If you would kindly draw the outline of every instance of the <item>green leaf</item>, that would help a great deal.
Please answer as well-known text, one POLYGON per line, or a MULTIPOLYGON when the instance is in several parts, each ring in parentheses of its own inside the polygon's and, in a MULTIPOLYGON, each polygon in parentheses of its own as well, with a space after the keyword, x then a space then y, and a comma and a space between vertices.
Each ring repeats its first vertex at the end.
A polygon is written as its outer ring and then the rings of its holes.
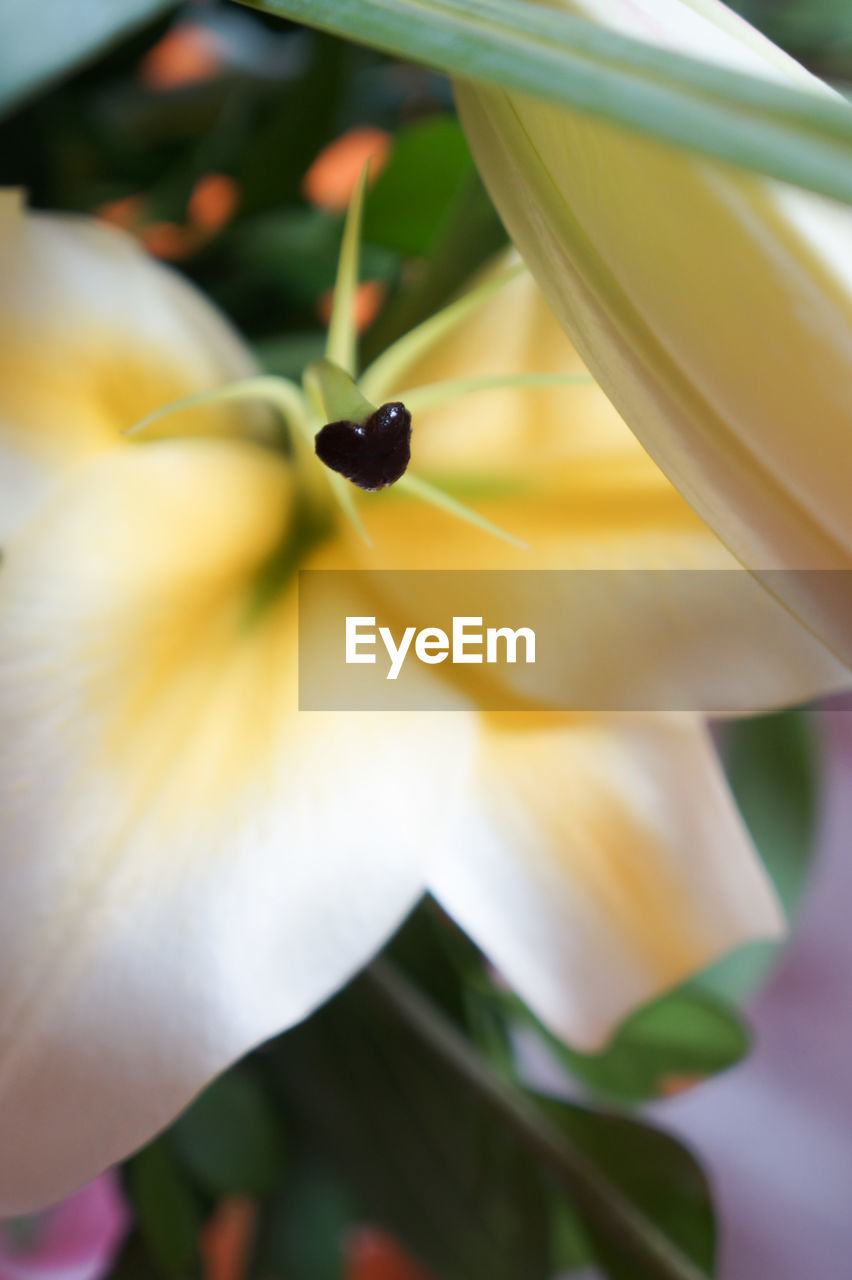
POLYGON ((28 95, 40 89, 48 82, 71 70, 141 25, 172 8, 176 0, 73 0, 3 0, 0 10, 0 111, 7 111, 28 95))
POLYGON ((359 1196, 365 1213, 389 1228, 410 1251, 445 1280, 546 1280, 564 1258, 574 1265, 586 1261, 586 1227, 599 1238, 598 1254, 617 1268, 629 1256, 633 1280, 699 1280, 713 1249, 713 1218, 705 1181, 693 1159, 675 1141, 644 1126, 532 1096, 490 1066, 458 1027, 406 980, 383 964, 377 964, 309 1022, 279 1040, 269 1054, 291 1111, 308 1125, 314 1151, 320 1139, 359 1196), (584 1227, 571 1219, 572 1209, 579 1211, 584 1227))
POLYGON ((138 1229, 159 1272, 170 1280, 191 1280, 200 1275, 200 1261, 198 1253, 198 1237, 202 1221, 200 1208, 165 1139, 160 1137, 133 1158, 128 1168, 128 1188, 138 1229))
POLYGON ((529 93, 660 139, 852 203, 852 108, 841 100, 753 77, 644 43, 546 6, 505 0, 348 0, 239 0, 247 6, 325 30, 467 79, 529 93))
MULTIPOLYGON (((730 785, 763 861, 770 874, 788 914, 794 914, 797 901, 807 881, 813 849, 819 793, 816 746, 811 719, 806 712, 795 710, 734 722, 727 726, 725 760, 730 785)), ((738 1001, 746 999, 764 979, 778 954, 780 943, 754 943, 719 962, 695 981, 697 985, 738 1001)))
POLYGON ((575 1208, 564 1201, 559 1201, 553 1206, 552 1247, 553 1265, 560 1273, 580 1269, 588 1263, 591 1253, 589 1237, 575 1208))
POLYGON ((547 1032, 519 1000, 511 998, 516 1016, 533 1021, 557 1060, 571 1075, 601 1097, 629 1105, 656 1098, 683 1083, 713 1075, 738 1063, 749 1050, 750 1035, 737 1013, 717 996, 697 990, 683 989, 670 993, 639 1009, 620 1026, 609 1046, 598 1054, 580 1054, 547 1032))
POLYGON ((292 1163, 272 1202, 267 1206, 265 1228, 262 1233, 252 1271, 256 1277, 284 1277, 288 1280, 340 1280, 342 1243, 348 1232, 358 1225, 358 1217, 349 1192, 344 1183, 322 1167, 306 1152, 301 1159, 292 1163))
POLYGON ((277 1114, 268 1102, 261 1086, 248 1070, 237 1068, 220 1077, 207 1088, 173 1126, 169 1133, 169 1139, 179 1159, 203 1189, 215 1196, 230 1193, 261 1195, 269 1191, 277 1180, 283 1163, 283 1146, 277 1114))
POLYGON ((152 1261, 140 1231, 132 1230, 118 1256, 113 1262, 109 1275, 109 1280, 154 1280, 158 1273, 152 1265, 152 1261))
POLYGON ((794 0, 781 10, 766 15, 774 35, 800 47, 829 47, 833 45, 852 44, 852 13, 847 0, 794 0))
MULTIPOLYGON (((230 244, 234 270, 239 274, 262 278, 267 288, 275 295, 283 295, 283 301, 290 295, 310 309, 314 308, 321 291, 332 288, 340 246, 342 222, 339 217, 310 209, 292 208, 248 219, 231 233, 230 244)), ((362 253, 364 278, 390 278, 398 258, 384 247, 366 245, 362 253)))
MULTIPOLYGON (((715 1228, 707 1180, 693 1156, 672 1137, 635 1120, 602 1114, 573 1105, 538 1099, 553 1123, 572 1138, 599 1170, 615 1183, 642 1212, 663 1230, 698 1267, 712 1275, 715 1250, 715 1228)), ((591 1222, 586 1225, 600 1262, 611 1280, 643 1280, 648 1274, 619 1240, 617 1232, 604 1233, 591 1222)))
POLYGON ((726 736, 726 769, 735 798, 786 908, 792 911, 806 882, 811 859, 818 802, 818 774, 815 737, 811 720, 805 711, 786 712, 733 722, 728 728, 726 736))
POLYGON ((367 365, 398 339, 444 308, 459 292, 461 284, 507 244, 506 233, 478 175, 474 170, 460 191, 427 259, 410 265, 402 286, 365 336, 362 345, 362 361, 367 365))
POLYGON ((410 255, 423 256, 431 251, 473 171, 473 162, 458 120, 451 116, 440 116, 402 129, 395 137, 390 161, 379 177, 369 195, 364 216, 364 239, 410 255))
POLYGON ((321 1145, 359 1198, 362 1216, 385 1225, 416 1258, 446 1280, 545 1280, 551 1274, 548 1202, 543 1178, 511 1134, 472 1104, 467 1090, 425 1049, 421 1041, 373 1001, 364 985, 356 983, 306 1024, 288 1033, 274 1045, 275 1067, 292 1113, 309 1126, 314 1147, 321 1145))

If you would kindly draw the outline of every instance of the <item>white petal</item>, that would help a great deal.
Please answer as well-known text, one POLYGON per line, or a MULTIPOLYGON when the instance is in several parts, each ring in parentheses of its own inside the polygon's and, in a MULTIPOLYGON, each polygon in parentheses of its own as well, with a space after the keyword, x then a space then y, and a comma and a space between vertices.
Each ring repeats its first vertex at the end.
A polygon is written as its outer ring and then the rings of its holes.
POLYGON ((253 622, 246 608, 253 573, 280 539, 288 501, 288 469, 258 448, 228 442, 182 441, 110 451, 76 474, 9 549, 0 580, 0 818, 3 853, 0 863, 0 1213, 22 1212, 56 1199, 151 1136, 214 1074, 253 1045, 305 1016, 371 956, 421 893, 428 862, 440 851, 463 781, 467 717, 298 714, 293 591, 253 622))
POLYGON ((783 926, 775 897, 732 801, 704 728, 689 718, 576 719, 549 727, 543 719, 509 716, 496 721, 482 742, 478 806, 469 816, 463 856, 443 860, 430 881, 435 895, 540 1016, 559 1035, 585 1051, 599 1047, 626 1013, 747 940, 776 935, 783 926))
MULTIPOLYGON (((852 527, 847 489, 852 451, 847 387, 852 366, 852 215, 847 207, 672 147, 589 115, 497 89, 458 85, 459 110, 471 147, 508 229, 581 355, 640 440, 694 508, 749 568, 837 571, 787 573, 772 585, 793 613, 850 665, 852 527)), ((559 6, 633 36, 669 43, 685 52, 763 75, 822 87, 711 0, 560 0, 559 6)))
MULTIPOLYGON (((151 260, 130 236, 84 217, 24 212, 15 192, 0 192, 0 538, 5 539, 47 494, 61 471, 118 441, 121 432, 156 408, 179 397, 249 374, 254 366, 248 353, 217 310, 172 270, 151 260)), ((181 430, 228 431, 239 420, 233 411, 215 407, 181 416, 181 430)))

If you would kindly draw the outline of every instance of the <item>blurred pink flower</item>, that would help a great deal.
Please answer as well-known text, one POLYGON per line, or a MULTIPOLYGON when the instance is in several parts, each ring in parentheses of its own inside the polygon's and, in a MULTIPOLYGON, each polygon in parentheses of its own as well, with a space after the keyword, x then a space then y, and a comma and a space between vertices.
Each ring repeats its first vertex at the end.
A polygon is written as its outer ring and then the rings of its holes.
POLYGON ((687 1094, 655 1107, 656 1118, 695 1148, 715 1179, 721 1222, 721 1280, 750 1280, 762 1276, 791 1280, 812 1275, 824 1280, 849 1280, 852 1243, 849 1188, 852 1183, 852 934, 849 923, 852 878, 852 709, 847 701, 845 708, 820 713, 826 767, 825 798, 814 876, 790 948, 750 1012, 756 1049, 740 1067, 687 1094))
POLYGON ((65 1200, 38 1215, 0 1222, 0 1280, 99 1280, 108 1273, 129 1226, 129 1213, 116 1172, 108 1171, 65 1200))

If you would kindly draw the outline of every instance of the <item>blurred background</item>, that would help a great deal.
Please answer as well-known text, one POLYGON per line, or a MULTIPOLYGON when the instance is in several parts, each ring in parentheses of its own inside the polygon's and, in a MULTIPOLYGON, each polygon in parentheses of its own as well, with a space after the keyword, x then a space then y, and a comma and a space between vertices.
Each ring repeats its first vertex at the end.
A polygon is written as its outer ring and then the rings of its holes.
MULTIPOLYGON (((446 300, 504 243, 504 234, 472 165, 444 78, 222 1, 143 5, 118 44, 90 48, 72 75, 52 76, 49 29, 35 29, 32 59, 44 76, 8 93, 0 131, 0 182, 25 187, 34 206, 93 214, 136 235, 147 250, 189 276, 230 315, 268 371, 294 377, 321 351, 344 209, 366 157, 373 156, 357 316, 368 359, 446 300)), ((574 1054, 548 1038, 431 903, 422 906, 391 946, 392 957, 507 1079, 551 1098, 552 1114, 633 1199, 702 1265, 711 1267, 715 1235, 708 1180, 713 1183, 720 1222, 719 1274, 730 1280, 846 1279, 852 1272, 852 943, 847 904, 852 896, 852 712, 841 709, 773 716, 719 730, 737 799, 797 926, 786 954, 756 946, 632 1018, 604 1054, 574 1054)), ((173 1127, 127 1164, 44 1216, 0 1225, 0 1280, 429 1280, 538 1280, 558 1274, 589 1275, 594 1252, 616 1280, 640 1279, 591 1237, 563 1191, 471 1106, 467 1095, 398 1027, 367 982, 359 979, 306 1025, 265 1047, 213 1085, 173 1127)), ((844 93, 852 82, 852 2, 843 0, 739 0, 742 13, 844 93)), ((67 11, 85 23, 88 0, 68 0, 67 11)))

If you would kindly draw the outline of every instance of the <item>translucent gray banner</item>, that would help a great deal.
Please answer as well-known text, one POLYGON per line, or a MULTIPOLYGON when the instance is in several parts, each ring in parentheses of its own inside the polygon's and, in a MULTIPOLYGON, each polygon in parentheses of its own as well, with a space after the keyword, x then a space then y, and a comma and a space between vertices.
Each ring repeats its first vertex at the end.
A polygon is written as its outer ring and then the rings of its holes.
POLYGON ((559 571, 302 571, 299 576, 299 697, 302 710, 459 710, 473 706, 484 711, 551 710, 570 712, 689 711, 718 715, 752 713, 819 698, 852 688, 851 671, 797 621, 779 599, 839 593, 852 600, 852 574, 839 571, 763 571, 759 579, 744 570, 559 571))

